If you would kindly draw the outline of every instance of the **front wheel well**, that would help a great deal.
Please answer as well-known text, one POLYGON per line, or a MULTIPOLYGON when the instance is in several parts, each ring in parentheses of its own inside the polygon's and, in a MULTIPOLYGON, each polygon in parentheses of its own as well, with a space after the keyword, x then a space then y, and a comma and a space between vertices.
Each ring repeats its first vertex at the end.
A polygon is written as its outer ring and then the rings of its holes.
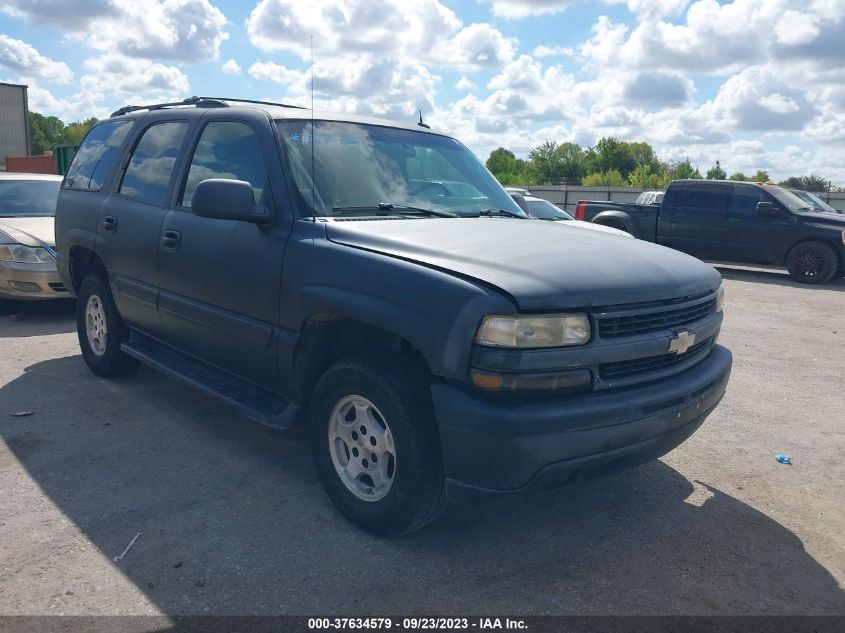
POLYGON ((348 357, 366 357, 388 353, 400 355, 414 359, 430 374, 430 369, 421 353, 405 338, 381 328, 360 321, 341 318, 335 315, 312 315, 303 325, 297 346, 293 363, 293 373, 295 396, 298 402, 307 405, 316 384, 328 368, 340 359, 348 357))
POLYGON ((82 246, 73 246, 69 252, 69 266, 71 281, 75 292, 78 293, 83 280, 92 272, 97 272, 102 273, 104 279, 107 279, 107 272, 104 264, 97 254, 92 250, 82 246))

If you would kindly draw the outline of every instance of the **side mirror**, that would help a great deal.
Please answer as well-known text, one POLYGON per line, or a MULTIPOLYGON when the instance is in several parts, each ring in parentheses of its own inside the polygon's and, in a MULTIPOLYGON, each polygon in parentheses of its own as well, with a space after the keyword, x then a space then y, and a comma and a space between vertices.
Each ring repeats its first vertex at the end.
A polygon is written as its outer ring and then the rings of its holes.
POLYGON ((249 222, 257 224, 264 224, 270 222, 272 215, 268 209, 255 205, 253 188, 250 183, 240 180, 218 179, 208 179, 200 182, 195 189, 191 201, 191 208, 194 213, 201 217, 249 222))
POLYGON ((527 203, 523 195, 518 193, 510 194, 512 198, 522 210, 528 215, 530 215, 527 203))
POLYGON ((766 217, 776 217, 778 214, 778 209, 773 203, 769 202, 758 202, 756 205, 756 210, 759 215, 766 217))

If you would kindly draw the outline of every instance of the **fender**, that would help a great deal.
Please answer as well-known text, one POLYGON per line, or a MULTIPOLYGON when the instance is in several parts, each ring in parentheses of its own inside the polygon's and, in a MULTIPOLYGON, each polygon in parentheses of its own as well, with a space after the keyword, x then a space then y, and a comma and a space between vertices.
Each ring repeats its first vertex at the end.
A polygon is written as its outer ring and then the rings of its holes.
POLYGON ((618 210, 609 209, 599 212, 590 222, 602 225, 611 226, 615 224, 621 225, 624 229, 635 237, 638 237, 635 223, 628 213, 618 210))

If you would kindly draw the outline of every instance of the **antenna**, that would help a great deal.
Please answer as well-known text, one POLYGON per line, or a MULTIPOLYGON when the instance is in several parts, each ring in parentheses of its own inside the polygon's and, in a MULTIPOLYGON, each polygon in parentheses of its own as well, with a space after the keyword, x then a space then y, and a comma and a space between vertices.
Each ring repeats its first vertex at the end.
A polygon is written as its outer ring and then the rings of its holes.
POLYGON ((430 129, 430 126, 423 122, 422 113, 420 108, 419 110, 419 121, 417 125, 424 128, 429 129, 430 129))
POLYGON ((312 210, 314 214, 311 221, 316 222, 316 191, 314 141, 315 132, 314 117, 314 56, 313 33, 310 37, 311 75, 311 166, 312 188, 312 210))

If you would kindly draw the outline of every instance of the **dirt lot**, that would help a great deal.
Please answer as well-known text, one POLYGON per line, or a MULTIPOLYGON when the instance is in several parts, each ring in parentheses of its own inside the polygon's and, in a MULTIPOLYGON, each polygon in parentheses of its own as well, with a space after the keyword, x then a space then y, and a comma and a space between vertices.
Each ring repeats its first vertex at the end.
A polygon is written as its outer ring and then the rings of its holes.
POLYGON ((779 273, 722 268, 728 292, 726 322, 721 339, 735 354, 734 374, 725 400, 695 436, 657 463, 539 497, 461 506, 421 533, 383 541, 352 528, 334 512, 315 477, 306 447, 292 436, 261 427, 145 368, 129 379, 106 381, 89 373, 80 358, 70 305, 33 306, 24 320, 0 319, 0 614, 350 614, 431 613, 526 614, 811 614, 845 613, 845 279, 824 288, 799 287, 779 273), (141 535, 123 560, 113 561, 139 531, 141 535), (791 454, 793 466, 777 464, 775 453, 791 454), (31 417, 12 418, 10 411, 34 410, 31 417))

